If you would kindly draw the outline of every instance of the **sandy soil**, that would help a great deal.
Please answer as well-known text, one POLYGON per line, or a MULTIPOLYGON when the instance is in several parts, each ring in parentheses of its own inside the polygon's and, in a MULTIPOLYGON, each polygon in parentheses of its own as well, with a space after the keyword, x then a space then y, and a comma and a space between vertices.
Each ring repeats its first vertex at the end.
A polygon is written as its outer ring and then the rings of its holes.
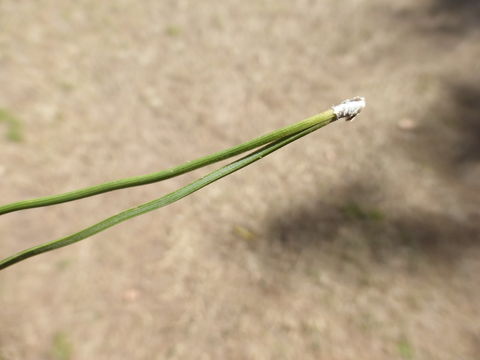
MULTIPOLYGON (((108 1, 0 0, 0 107, 21 122, 20 136, 9 136, 6 121, 0 123, 0 194, 2 203, 65 191, 117 178, 153 172, 238 143, 323 110, 345 98, 363 94, 369 106, 354 123, 338 122, 167 208, 134 219, 80 243, 21 263, 0 273, 0 359, 86 359, 411 359, 474 360, 480 358, 480 6, 477 0, 378 0, 136 1, 130 0, 108 1)), ((0 256, 70 233, 121 210, 158 197, 206 173, 206 168, 162 183, 111 193, 69 204, 5 215, 0 218, 0 256)))

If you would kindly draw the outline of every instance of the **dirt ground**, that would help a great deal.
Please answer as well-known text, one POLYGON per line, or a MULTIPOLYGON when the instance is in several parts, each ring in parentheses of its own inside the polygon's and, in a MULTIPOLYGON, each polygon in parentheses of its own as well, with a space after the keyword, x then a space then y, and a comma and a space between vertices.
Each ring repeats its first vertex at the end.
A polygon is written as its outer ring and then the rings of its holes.
MULTIPOLYGON (((0 360, 166 359, 301 359, 356 360, 397 359, 480 360, 480 3, 476 0, 300 0, 194 1, 178 0, 110 1, 0 0, 0 107, 6 115, 0 125, 0 203, 58 193, 114 179, 154 172, 242 142, 326 109, 343 99, 362 94, 369 105, 354 123, 337 122, 171 206, 136 218, 70 247, 29 259, 0 273, 0 360)), ((2 258, 22 249, 69 234, 124 209, 157 198, 201 176, 218 164, 165 182, 107 194, 67 204, 9 214, 0 218, 0 254, 2 258)))

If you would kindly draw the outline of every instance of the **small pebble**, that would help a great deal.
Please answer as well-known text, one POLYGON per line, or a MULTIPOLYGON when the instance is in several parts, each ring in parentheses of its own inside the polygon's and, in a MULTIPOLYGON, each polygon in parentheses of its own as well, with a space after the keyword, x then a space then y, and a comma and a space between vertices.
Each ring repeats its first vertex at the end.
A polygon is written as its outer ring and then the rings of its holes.
POLYGON ((417 122, 414 120, 410 118, 405 118, 398 121, 397 125, 399 129, 405 130, 408 131, 416 129, 418 126, 417 122))
POLYGON ((132 302, 136 301, 139 297, 139 291, 133 288, 126 290, 123 295, 124 300, 129 301, 127 302, 132 302))

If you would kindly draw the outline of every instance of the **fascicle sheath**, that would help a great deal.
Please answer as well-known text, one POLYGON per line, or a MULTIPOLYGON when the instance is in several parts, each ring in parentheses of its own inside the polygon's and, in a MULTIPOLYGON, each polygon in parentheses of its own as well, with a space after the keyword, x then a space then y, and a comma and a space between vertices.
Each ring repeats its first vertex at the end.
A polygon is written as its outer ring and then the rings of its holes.
POLYGON ((366 105, 365 97, 356 96, 358 97, 351 98, 344 101, 338 105, 331 107, 337 119, 345 118, 346 121, 350 121, 354 119, 361 111, 366 105))

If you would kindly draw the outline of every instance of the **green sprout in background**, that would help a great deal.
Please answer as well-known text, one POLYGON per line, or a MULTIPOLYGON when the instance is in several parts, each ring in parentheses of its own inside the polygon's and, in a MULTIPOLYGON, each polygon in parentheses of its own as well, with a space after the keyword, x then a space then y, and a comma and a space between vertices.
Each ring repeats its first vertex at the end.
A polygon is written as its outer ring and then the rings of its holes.
POLYGON ((402 359, 409 360, 410 360, 414 359, 414 351, 412 346, 408 340, 404 338, 398 342, 397 347, 398 352, 402 359))
POLYGON ((57 360, 69 360, 72 358, 73 350, 73 346, 70 341, 66 333, 62 332, 58 332, 53 336, 52 343, 52 347, 51 351, 54 359, 57 360))
POLYGON ((365 208, 356 202, 350 201, 341 208, 342 213, 347 217, 353 220, 368 221, 380 221, 384 219, 384 214, 380 210, 376 209, 369 209, 365 208))
POLYGON ((0 270, 33 256, 69 245, 84 239, 129 219, 168 205, 183 198, 220 179, 257 161, 294 141, 299 139, 339 119, 344 118, 348 121, 353 119, 366 104, 363 98, 357 97, 345 101, 329 110, 308 118, 300 122, 277 130, 244 143, 225 150, 214 153, 166 170, 146 175, 117 180, 94 186, 62 194, 27 200, 0 206, 0 215, 25 209, 52 205, 75 200, 115 190, 152 183, 171 178, 240 154, 253 150, 253 152, 229 164, 222 167, 199 179, 183 187, 160 198, 133 208, 126 210, 71 235, 21 251, 0 261, 0 270))
POLYGON ((180 27, 174 25, 170 25, 165 29, 165 33, 169 36, 174 37, 181 35, 182 31, 180 27))
POLYGON ((20 142, 23 140, 21 124, 20 120, 10 112, 8 110, 0 108, 0 123, 4 123, 7 125, 7 129, 6 138, 13 142, 20 142))

